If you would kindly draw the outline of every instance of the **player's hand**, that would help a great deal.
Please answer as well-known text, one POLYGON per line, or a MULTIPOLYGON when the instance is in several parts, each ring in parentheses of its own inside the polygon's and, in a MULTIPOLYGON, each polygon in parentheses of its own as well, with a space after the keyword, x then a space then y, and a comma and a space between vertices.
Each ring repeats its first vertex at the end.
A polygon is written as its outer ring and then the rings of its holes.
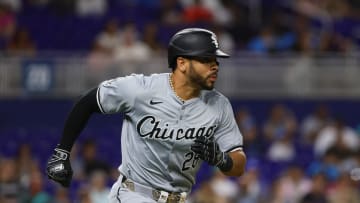
POLYGON ((73 173, 70 162, 70 154, 68 151, 58 148, 54 148, 54 152, 50 158, 47 163, 46 171, 49 178, 59 183, 63 186, 65 187, 69 187, 72 177, 73 173))
POLYGON ((194 144, 191 145, 191 150, 197 154, 198 154, 201 159, 207 162, 211 165, 215 166, 219 166, 223 161, 224 159, 225 153, 223 152, 219 149, 219 145, 215 142, 213 138, 206 138, 205 136, 201 136, 196 138, 194 144))

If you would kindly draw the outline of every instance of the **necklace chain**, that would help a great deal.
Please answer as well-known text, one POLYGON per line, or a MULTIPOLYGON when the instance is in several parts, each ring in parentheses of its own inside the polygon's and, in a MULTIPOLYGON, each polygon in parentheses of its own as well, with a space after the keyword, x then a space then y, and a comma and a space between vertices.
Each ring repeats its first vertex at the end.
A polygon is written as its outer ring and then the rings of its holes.
POLYGON ((173 85, 172 74, 171 72, 169 76, 169 81, 171 88, 177 99, 179 99, 183 104, 185 102, 182 98, 178 96, 173 85))

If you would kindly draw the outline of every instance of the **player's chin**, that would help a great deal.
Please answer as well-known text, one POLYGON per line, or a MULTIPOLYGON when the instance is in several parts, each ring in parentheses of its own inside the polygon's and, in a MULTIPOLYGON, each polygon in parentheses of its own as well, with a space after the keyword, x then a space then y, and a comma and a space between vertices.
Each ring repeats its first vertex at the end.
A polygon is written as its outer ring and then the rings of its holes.
POLYGON ((211 82, 207 82, 205 86, 204 87, 205 90, 212 90, 215 86, 215 81, 211 82))

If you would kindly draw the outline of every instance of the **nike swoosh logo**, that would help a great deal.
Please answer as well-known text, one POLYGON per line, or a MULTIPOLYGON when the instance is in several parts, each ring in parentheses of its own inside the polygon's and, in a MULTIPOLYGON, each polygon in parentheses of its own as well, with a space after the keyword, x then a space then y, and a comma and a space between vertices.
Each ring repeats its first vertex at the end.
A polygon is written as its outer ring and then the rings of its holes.
POLYGON ((150 105, 154 105, 159 104, 164 102, 161 101, 156 101, 150 100, 150 105))

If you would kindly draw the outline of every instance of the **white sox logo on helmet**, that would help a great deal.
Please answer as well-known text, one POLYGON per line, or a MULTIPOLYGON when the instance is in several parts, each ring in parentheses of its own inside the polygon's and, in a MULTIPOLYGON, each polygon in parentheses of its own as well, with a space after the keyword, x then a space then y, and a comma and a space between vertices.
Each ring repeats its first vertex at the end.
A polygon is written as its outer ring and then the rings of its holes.
POLYGON ((219 44, 215 35, 213 33, 211 36, 212 42, 215 46, 217 48, 219 48, 219 44))

